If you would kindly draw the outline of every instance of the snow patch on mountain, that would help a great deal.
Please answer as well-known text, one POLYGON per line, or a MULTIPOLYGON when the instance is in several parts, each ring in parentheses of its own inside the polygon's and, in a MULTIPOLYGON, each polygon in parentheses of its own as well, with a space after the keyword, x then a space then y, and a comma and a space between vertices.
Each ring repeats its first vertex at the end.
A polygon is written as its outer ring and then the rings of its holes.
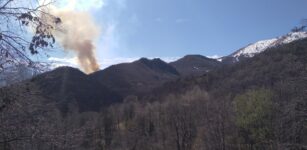
POLYGON ((248 46, 241 49, 231 55, 231 56, 236 58, 237 61, 239 61, 239 57, 252 57, 268 49, 269 48, 275 47, 279 45, 287 44, 300 39, 307 38, 307 32, 291 32, 286 35, 271 39, 259 41, 253 44, 248 45, 248 46))
POLYGON ((278 39, 269 39, 271 40, 267 40, 259 41, 244 48, 239 50, 239 51, 232 56, 237 57, 239 57, 243 55, 247 57, 253 57, 254 55, 262 52, 269 47, 274 44, 277 40, 278 39))

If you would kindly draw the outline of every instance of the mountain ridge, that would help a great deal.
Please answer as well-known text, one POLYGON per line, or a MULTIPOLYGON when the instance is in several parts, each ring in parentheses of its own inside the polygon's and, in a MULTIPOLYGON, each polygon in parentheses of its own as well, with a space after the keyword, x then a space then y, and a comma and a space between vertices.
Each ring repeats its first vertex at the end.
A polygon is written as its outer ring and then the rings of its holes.
MULTIPOLYGON (((81 111, 93 110, 97 111, 103 106, 122 101, 128 96, 133 95, 139 96, 146 95, 156 89, 170 82, 179 82, 187 78, 196 78, 205 76, 210 72, 218 69, 229 68, 223 62, 200 55, 187 55, 182 58, 169 64, 158 58, 152 59, 142 58, 131 63, 125 63, 114 65, 107 68, 88 75, 75 68, 69 67, 61 67, 56 69, 39 75, 27 81, 36 84, 49 99, 53 99, 58 103, 64 103, 62 110, 68 109, 67 108, 70 103, 76 103, 81 111)), ((280 39, 281 42, 285 41, 290 43, 304 37, 306 32, 304 32, 303 36, 294 36, 297 34, 291 34, 290 38, 285 37, 280 39)), ((257 51, 252 57, 244 57, 240 60, 252 58, 260 53, 267 52, 265 48, 261 51, 257 51)), ((242 48, 241 51, 235 52, 231 55, 236 56, 243 55, 242 48)), ((288 44, 282 44, 277 45, 281 47, 288 44)), ((277 46, 267 48, 269 49, 273 49, 277 47, 277 46)))
POLYGON ((87 111, 91 110, 98 111, 101 106, 105 106, 120 101, 120 97, 114 92, 110 90, 104 86, 99 84, 90 78, 84 73, 78 69, 70 67, 60 67, 52 71, 41 74, 31 79, 29 82, 36 85, 48 99, 53 100, 58 103, 59 107, 63 112, 67 111, 70 104, 76 104, 80 111, 87 111))
POLYGON ((196 76, 201 75, 211 70, 221 66, 221 63, 215 59, 213 59, 200 55, 187 55, 176 61, 169 63, 172 66, 177 69, 178 72, 183 76, 196 76))
POLYGON ((249 44, 246 46, 237 50, 229 55, 223 57, 217 59, 225 63, 235 63, 241 60, 245 60, 244 59, 253 57, 258 54, 263 52, 270 48, 276 47, 277 46, 286 44, 302 39, 307 38, 307 32, 305 31, 300 31, 298 32, 291 32, 281 36, 274 38, 265 40, 261 40, 254 43, 249 44))
POLYGON ((176 69, 160 59, 154 59, 150 60, 146 58, 142 58, 138 60, 131 63, 125 63, 114 65, 103 70, 90 74, 91 78, 96 78, 98 82, 116 91, 120 91, 124 95, 126 96, 130 94, 141 93, 148 92, 154 87, 158 86, 167 81, 172 80, 180 76, 176 69))

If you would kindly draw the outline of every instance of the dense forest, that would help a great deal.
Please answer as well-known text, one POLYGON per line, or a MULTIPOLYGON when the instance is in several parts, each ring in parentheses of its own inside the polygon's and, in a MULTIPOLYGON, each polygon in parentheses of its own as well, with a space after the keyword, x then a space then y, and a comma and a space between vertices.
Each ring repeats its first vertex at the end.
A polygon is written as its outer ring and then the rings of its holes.
MULTIPOLYGON (((138 18, 135 12, 129 17, 128 12, 120 10, 126 16, 120 16, 119 12, 111 11, 105 16, 99 14, 99 20, 103 17, 110 18, 111 22, 98 21, 111 26, 105 30, 106 37, 100 37, 100 27, 93 19, 89 1, 66 1, 68 6, 57 6, 54 0, 36 0, 32 1, 0 0, 0 150, 199 150, 307 150, 307 43, 306 20, 302 20, 302 26, 295 27, 289 34, 272 39, 259 41, 221 58, 213 59, 198 55, 188 55, 174 62, 169 63, 157 58, 152 60, 145 58, 129 63, 117 64, 101 70, 96 55, 96 49, 100 45, 119 48, 118 37, 116 28, 122 26, 119 22, 129 25, 139 23, 143 17, 149 19, 152 15, 138 18), (53 64, 49 62, 50 53, 60 53, 64 51, 74 53, 83 72, 76 68, 62 67, 51 70, 53 64), (99 38, 106 40, 106 42, 96 43, 99 38), (130 21, 114 19, 124 18, 130 21)), ((179 41, 209 42, 217 40, 202 29, 208 29, 218 36, 218 44, 230 44, 225 41, 230 36, 242 37, 242 34, 232 35, 243 31, 236 30, 230 34, 226 30, 232 30, 236 23, 241 23, 236 29, 245 28, 250 30, 256 27, 251 27, 238 17, 225 17, 227 28, 214 23, 220 15, 212 11, 208 20, 202 15, 204 8, 194 3, 195 14, 190 18, 198 17, 206 22, 193 22, 188 18, 179 18, 175 20, 177 27, 173 24, 166 26, 175 32, 167 32, 161 26, 144 24, 147 32, 136 41, 148 44, 144 39, 154 32, 166 32, 157 36, 150 43, 152 48, 165 44, 182 46, 179 41), (212 23, 211 28, 206 26, 207 22, 212 23), (194 34, 182 34, 179 30, 194 34), (187 23, 188 29, 181 28, 187 23), (208 40, 204 35, 213 38, 208 40), (198 23, 202 28, 196 28, 198 23), (167 37, 167 33, 173 36, 167 37)), ((279 11, 268 7, 270 12, 280 13, 281 18, 274 18, 276 25, 282 25, 276 20, 285 20, 283 24, 288 24, 290 15, 302 13, 295 9, 293 14, 283 8, 294 9, 284 3, 279 11), (285 12, 286 16, 280 12, 285 12)), ((240 9, 238 15, 250 19, 253 25, 272 23, 258 19, 264 17, 256 16, 259 9, 251 16, 243 16, 240 9)), ((168 17, 169 9, 163 5, 167 10, 160 10, 165 18, 156 18, 155 23, 170 22, 168 17)), ((135 30, 125 27, 130 30, 122 37, 127 37, 138 30, 144 30, 141 25, 136 25, 135 30)), ((233 8, 250 8, 242 3, 231 2, 233 8)), ((103 1, 91 1, 92 5, 109 6, 103 1)), ((116 1, 119 10, 125 8, 124 1, 116 1)), ((172 4, 170 15, 174 15, 177 4, 172 4)), ((184 7, 178 7, 177 13, 189 7, 184 3, 184 7)), ((254 32, 268 32, 261 27, 254 32)), ((263 5, 255 5, 246 3, 255 8, 263 5)), ((263 14, 272 18, 268 13, 262 10, 263 14)), ((183 43, 183 45, 192 45, 196 43, 183 43)), ((223 10, 223 15, 231 13, 223 10)), ((227 10, 218 3, 218 7, 227 10)), ((157 10, 151 8, 151 14, 157 10)), ((147 10, 143 5, 141 11, 147 10)))
POLYGON ((59 104, 46 98, 38 86, 31 80, 0 89, 0 150, 21 149, 45 150, 56 149, 65 149, 138 150, 213 150, 240 149, 244 150, 265 149, 275 150, 280 149, 298 150, 307 149, 307 39, 272 48, 252 58, 230 65, 226 64, 200 76, 180 78, 175 81, 168 82, 146 95, 129 95, 123 101, 103 107, 98 111, 80 111, 76 103, 69 103, 67 111, 63 112, 58 108, 59 104))

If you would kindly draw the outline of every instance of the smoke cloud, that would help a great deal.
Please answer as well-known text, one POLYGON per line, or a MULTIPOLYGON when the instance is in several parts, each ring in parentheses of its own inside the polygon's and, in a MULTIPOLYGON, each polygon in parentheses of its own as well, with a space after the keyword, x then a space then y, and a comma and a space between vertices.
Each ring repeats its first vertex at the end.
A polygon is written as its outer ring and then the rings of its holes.
POLYGON ((66 50, 72 50, 77 54, 78 58, 78 62, 80 66, 86 73, 90 73, 99 70, 99 66, 96 59, 95 54, 96 49, 94 43, 95 39, 99 36, 99 29, 89 14, 84 12, 64 11, 60 11, 53 13, 58 17, 60 17, 62 21, 61 26, 61 32, 54 32, 57 39, 66 50))
POLYGON ((95 40, 99 37, 100 31, 99 27, 95 23, 93 19, 89 13, 84 11, 74 10, 72 6, 76 4, 76 0, 74 1, 68 1, 69 8, 61 8, 54 6, 48 8, 50 13, 55 16, 61 18, 61 24, 58 26, 56 26, 56 30, 53 33, 56 39, 65 50, 72 51, 77 55, 78 62, 82 70, 86 73, 91 73, 99 70, 99 65, 97 61, 95 53, 96 49, 95 44, 95 40))

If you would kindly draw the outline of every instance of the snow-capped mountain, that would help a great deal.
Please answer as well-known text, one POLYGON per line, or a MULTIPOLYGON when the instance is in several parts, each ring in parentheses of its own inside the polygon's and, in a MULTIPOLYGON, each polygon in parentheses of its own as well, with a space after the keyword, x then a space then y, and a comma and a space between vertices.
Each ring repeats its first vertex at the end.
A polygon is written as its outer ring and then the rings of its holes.
POLYGON ((243 48, 242 48, 228 56, 220 58, 219 60, 225 62, 236 62, 240 60, 240 59, 253 57, 254 56, 268 49, 268 48, 275 47, 280 45, 287 44, 300 39, 307 38, 307 32, 303 31, 299 32, 291 32, 287 34, 286 35, 271 39, 258 41, 258 42, 251 44, 243 48))

